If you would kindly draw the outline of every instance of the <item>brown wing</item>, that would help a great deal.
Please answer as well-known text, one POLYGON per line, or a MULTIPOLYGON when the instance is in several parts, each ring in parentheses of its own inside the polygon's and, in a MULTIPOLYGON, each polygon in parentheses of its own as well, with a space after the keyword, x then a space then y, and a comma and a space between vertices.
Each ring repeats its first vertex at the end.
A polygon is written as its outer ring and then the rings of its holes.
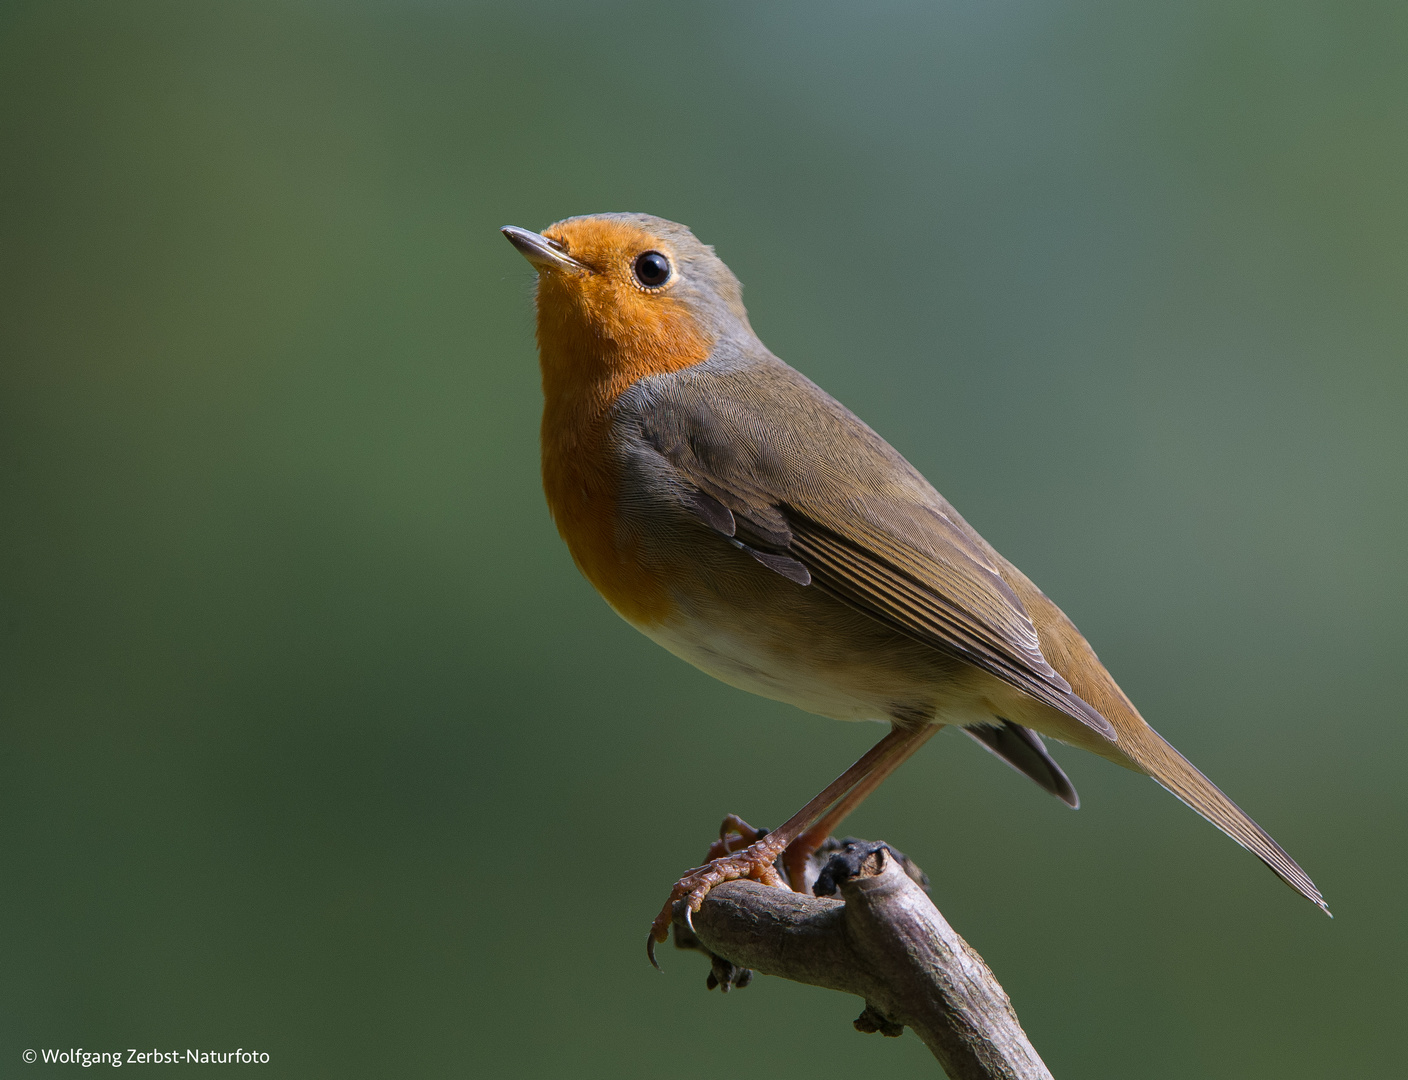
POLYGON ((1113 742, 1117 735, 1108 721, 1078 696, 1042 655, 1037 632, 1021 602, 986 555, 965 533, 957 514, 899 454, 847 410, 793 370, 780 364, 731 371, 690 373, 656 386, 638 416, 645 439, 672 467, 684 501, 703 522, 801 586, 818 587, 910 637, 969 662, 1084 723, 1113 742))

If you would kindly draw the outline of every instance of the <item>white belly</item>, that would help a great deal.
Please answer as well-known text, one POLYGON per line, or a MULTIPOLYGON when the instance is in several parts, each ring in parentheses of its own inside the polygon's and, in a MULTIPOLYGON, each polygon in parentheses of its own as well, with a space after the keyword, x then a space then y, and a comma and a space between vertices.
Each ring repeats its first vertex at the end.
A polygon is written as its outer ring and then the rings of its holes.
POLYGON ((885 710, 877 703, 840 690, 818 672, 806 670, 812 665, 798 662, 797 656, 778 655, 775 651, 760 647, 753 635, 746 636, 716 629, 703 630, 695 625, 637 627, 649 637, 672 653, 710 675, 732 686, 771 699, 786 702, 809 712, 842 720, 888 720, 885 710))
POLYGON ((662 625, 637 628, 678 657, 729 685, 821 715, 840 720, 889 722, 898 712, 956 725, 992 723, 995 706, 983 690, 989 679, 975 668, 942 659, 928 649, 907 643, 894 652, 905 655, 921 649, 927 664, 907 663, 909 656, 895 655, 878 664, 875 654, 849 652, 813 635, 777 635, 764 625, 736 628, 681 619, 662 625))

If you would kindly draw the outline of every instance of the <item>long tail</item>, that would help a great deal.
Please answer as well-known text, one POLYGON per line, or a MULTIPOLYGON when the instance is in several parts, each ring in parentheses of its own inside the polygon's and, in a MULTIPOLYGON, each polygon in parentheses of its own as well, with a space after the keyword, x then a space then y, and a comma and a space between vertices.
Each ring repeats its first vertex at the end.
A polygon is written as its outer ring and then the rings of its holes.
POLYGON ((1142 724, 1143 731, 1120 732, 1119 748, 1162 786, 1236 842, 1257 856, 1290 886, 1325 911, 1327 915, 1331 914, 1322 895, 1308 874, 1282 849, 1280 845, 1171 745, 1146 724, 1142 724))
POLYGON ((1308 875, 1270 836, 1142 719, 1070 619, 1020 572, 993 553, 1005 576, 1028 610, 1039 632, 1042 651, 1051 665, 1068 681, 1077 695, 1113 724, 1119 737, 1111 743, 1097 737, 1091 727, 1079 724, 1052 734, 1123 765, 1136 767, 1150 776, 1195 811, 1268 865, 1282 880, 1330 915, 1325 899, 1308 875))

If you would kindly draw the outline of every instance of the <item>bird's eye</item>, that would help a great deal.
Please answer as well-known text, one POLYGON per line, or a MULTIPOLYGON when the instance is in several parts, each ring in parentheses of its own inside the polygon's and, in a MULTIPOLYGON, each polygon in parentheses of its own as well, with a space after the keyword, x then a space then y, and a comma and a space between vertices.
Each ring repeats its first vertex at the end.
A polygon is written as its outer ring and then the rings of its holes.
POLYGON ((640 284, 648 288, 656 288, 668 281, 671 275, 671 265, 669 259, 658 251, 647 251, 636 258, 633 267, 634 274, 640 284))

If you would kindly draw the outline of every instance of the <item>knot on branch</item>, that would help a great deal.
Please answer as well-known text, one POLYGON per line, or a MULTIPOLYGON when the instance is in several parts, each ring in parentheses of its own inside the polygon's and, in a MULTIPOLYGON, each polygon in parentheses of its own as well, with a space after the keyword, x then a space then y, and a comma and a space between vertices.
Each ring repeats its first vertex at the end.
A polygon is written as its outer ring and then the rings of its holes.
POLYGON ((893 853, 887 844, 880 842, 868 842, 847 838, 842 844, 841 849, 832 856, 822 869, 813 888, 813 893, 818 896, 834 896, 840 884, 861 877, 874 877, 884 872, 888 856, 893 857, 893 853))
POLYGON ((883 842, 873 842, 850 837, 839 840, 829 837, 813 858, 817 860, 828 858, 816 878, 813 888, 814 896, 834 896, 841 885, 853 880, 882 875, 889 860, 895 861, 907 876, 925 891, 929 892, 930 880, 927 874, 906 854, 883 842))
POLYGON ((852 1023, 856 1030, 862 1033, 869 1034, 878 1032, 886 1037, 898 1037, 902 1035, 904 1029, 903 1025, 890 1020, 878 1012, 868 1001, 862 1014, 852 1023))
POLYGON ((720 988, 722 993, 726 994, 733 988, 743 989, 752 981, 753 973, 752 969, 738 967, 720 956, 709 952, 701 945, 697 946, 708 955, 711 963, 711 970, 706 980, 706 988, 710 990, 720 988))

